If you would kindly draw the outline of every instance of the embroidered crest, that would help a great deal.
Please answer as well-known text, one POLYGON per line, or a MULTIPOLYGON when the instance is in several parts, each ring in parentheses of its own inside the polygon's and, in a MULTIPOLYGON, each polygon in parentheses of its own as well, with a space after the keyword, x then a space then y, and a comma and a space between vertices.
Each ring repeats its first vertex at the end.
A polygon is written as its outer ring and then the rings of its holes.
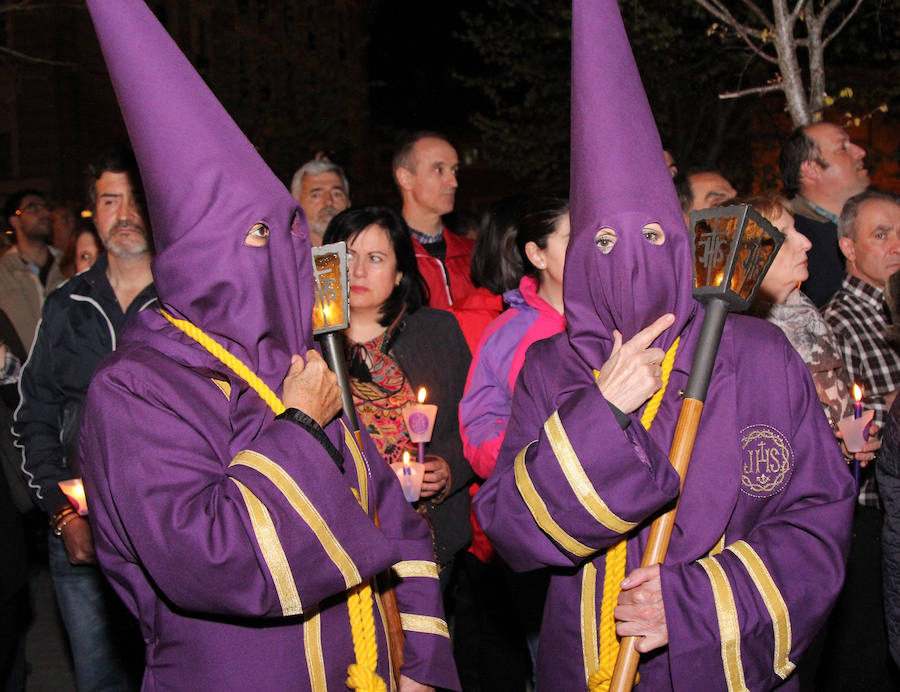
POLYGON ((740 433, 743 458, 741 486, 742 492, 753 497, 764 498, 772 496, 782 491, 787 485, 791 476, 794 459, 792 450, 786 437, 778 430, 768 425, 756 424, 744 428, 740 433))

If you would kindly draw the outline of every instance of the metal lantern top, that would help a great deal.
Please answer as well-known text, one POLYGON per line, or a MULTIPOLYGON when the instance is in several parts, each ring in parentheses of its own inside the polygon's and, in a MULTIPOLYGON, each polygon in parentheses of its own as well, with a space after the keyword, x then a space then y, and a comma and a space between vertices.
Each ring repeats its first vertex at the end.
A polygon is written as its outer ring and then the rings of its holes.
POLYGON ((317 335, 345 329, 349 324, 349 306, 348 271, 346 242, 340 242, 312 248, 313 271, 315 290, 315 302, 313 308, 313 334, 317 335))
POLYGON ((744 204, 705 209, 691 212, 689 220, 694 250, 694 297, 705 304, 715 297, 724 300, 732 311, 746 310, 753 300, 764 276, 786 237, 751 206, 744 204))

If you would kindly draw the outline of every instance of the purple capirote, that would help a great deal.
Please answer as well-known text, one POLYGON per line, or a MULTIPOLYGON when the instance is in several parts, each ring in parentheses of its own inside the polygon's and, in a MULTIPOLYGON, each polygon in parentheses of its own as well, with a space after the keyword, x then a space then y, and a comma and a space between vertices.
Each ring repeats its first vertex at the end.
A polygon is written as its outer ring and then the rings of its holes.
POLYGON ((664 157, 659 136, 615 2, 573 2, 571 141, 571 232, 564 273, 564 296, 567 331, 574 349, 590 364, 603 363, 611 352, 613 330, 618 329, 626 341, 666 312, 674 313, 677 321, 653 344, 666 350, 695 312, 697 304, 692 297, 692 253, 688 234, 664 157), (611 253, 601 254, 595 243, 596 234, 603 228, 612 228, 618 238, 611 253), (665 243, 654 246, 644 236, 645 225, 658 222, 665 234, 665 243))
MULTIPOLYGON (((567 332, 532 345, 516 385, 509 424, 494 472, 474 498, 475 515, 498 552, 516 571, 549 567, 553 574, 544 613, 538 659, 538 688, 583 690, 599 665, 597 626, 600 621, 607 549, 627 538, 627 571, 639 566, 651 521, 677 498, 680 480, 667 459, 705 310, 691 296, 692 273, 690 244, 656 130, 615 0, 576 0, 573 4, 571 234, 563 282, 567 332), (649 431, 642 428, 639 408, 623 430, 597 386, 593 374, 608 359, 615 329, 627 339, 668 311, 677 319, 653 344, 666 349, 680 338, 668 385, 649 431), (594 241, 601 229, 613 230, 617 240, 607 254, 594 241), (666 241, 648 232, 647 224, 660 224, 666 241)), ((853 481, 822 410, 807 368, 780 331, 754 318, 733 315, 726 321, 667 557, 659 572, 669 644, 641 657, 639 690, 798 689, 796 664, 824 622, 843 581, 854 501, 853 481)))
MULTIPOLYGON (((146 310, 122 333, 117 351, 99 367, 88 393, 80 444, 97 558, 115 590, 139 621, 147 650, 143 689, 335 690, 345 686, 349 666, 357 658, 351 638, 347 589, 393 566, 405 634, 403 674, 424 684, 459 689, 443 612, 430 532, 403 497, 399 482, 363 432, 362 456, 339 419, 324 426, 325 443, 314 434, 314 428, 279 419, 246 382, 154 311, 146 310), (336 467, 328 447, 342 454, 344 472, 336 467), (373 521, 376 508, 381 520, 380 531, 373 521)), ((156 248, 153 271, 162 307, 209 334, 279 394, 293 354, 304 354, 311 345, 312 269, 307 227, 301 210, 214 97, 143 1, 137 0, 87 0, 144 181, 156 248), (245 244, 248 234, 266 244, 245 244)), ((386 682, 391 676, 380 601, 374 613, 378 672, 386 682)))

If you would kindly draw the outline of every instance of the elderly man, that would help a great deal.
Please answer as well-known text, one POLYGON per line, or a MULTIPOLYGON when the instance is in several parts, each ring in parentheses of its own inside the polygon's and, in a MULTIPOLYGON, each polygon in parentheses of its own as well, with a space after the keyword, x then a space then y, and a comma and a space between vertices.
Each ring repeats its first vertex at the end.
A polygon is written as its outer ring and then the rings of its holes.
POLYGON ((388 619, 402 629, 402 665, 394 681, 402 692, 458 687, 428 527, 405 500, 392 469, 377 462, 377 449, 364 432, 357 438, 339 418, 341 392, 312 343, 313 272, 307 226, 299 206, 226 113, 142 0, 87 0, 147 190, 157 252, 153 270, 161 309, 143 311, 97 374, 89 390, 80 448, 98 559, 122 599, 141 622, 146 644, 145 689, 266 690, 385 689, 392 677, 383 593, 373 578, 380 573, 393 584, 400 615, 388 619))
POLYGON ((844 263, 837 243, 837 221, 844 204, 849 198, 864 191, 869 183, 868 172, 863 164, 865 150, 851 142, 846 132, 836 124, 821 122, 796 129, 784 145, 779 159, 785 193, 792 196, 791 203, 796 229, 809 238, 813 246, 808 253, 809 279, 800 287, 820 309, 839 288, 844 274, 844 263))
POLYGON ((310 231, 310 241, 313 246, 322 245, 322 238, 329 223, 333 217, 350 206, 349 191, 349 184, 342 168, 329 160, 317 158, 306 163, 295 172, 290 185, 291 194, 300 204, 304 211, 310 231))
POLYGON ((692 297, 692 258, 690 242, 615 0, 575 0, 573 8, 571 233, 565 268, 566 332, 532 345, 516 386, 510 422, 494 473, 475 497, 476 516, 502 557, 517 571, 547 566, 553 570, 538 651, 538 688, 554 690, 604 690, 612 673, 620 635, 636 636, 641 690, 797 689, 796 664, 827 615, 843 577, 854 491, 804 363, 778 329, 744 316, 727 319, 665 563, 639 568, 651 521, 679 496, 679 478, 667 458, 705 311, 692 297))

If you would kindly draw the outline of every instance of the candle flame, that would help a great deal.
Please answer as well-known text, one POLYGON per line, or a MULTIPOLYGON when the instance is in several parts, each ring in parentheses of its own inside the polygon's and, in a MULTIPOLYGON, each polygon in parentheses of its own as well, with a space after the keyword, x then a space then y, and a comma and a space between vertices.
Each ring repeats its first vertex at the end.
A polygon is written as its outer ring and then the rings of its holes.
POLYGON ((402 459, 404 466, 410 466, 410 455, 408 451, 404 451, 402 459))
POLYGON ((418 391, 417 398, 419 403, 424 403, 427 395, 427 391, 425 387, 420 387, 418 391))
POLYGON ((860 402, 862 397, 862 389, 858 384, 854 383, 853 388, 853 394, 855 402, 860 402))
POLYGON ((724 279, 724 273, 719 271, 714 280, 714 285, 717 286, 721 285, 724 279))

